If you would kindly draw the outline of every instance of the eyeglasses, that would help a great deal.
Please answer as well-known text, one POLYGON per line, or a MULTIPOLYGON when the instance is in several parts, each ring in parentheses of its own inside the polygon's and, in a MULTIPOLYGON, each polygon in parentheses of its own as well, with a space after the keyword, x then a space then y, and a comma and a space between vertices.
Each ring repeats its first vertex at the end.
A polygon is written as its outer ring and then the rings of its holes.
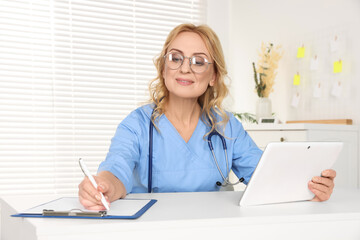
POLYGON ((166 66, 173 70, 175 70, 179 68, 183 63, 185 58, 189 58, 189 64, 192 71, 196 73, 201 73, 207 70, 209 64, 212 64, 205 57, 201 56, 196 56, 188 57, 184 56, 180 53, 174 52, 169 52, 171 53, 167 53, 164 57, 166 66))

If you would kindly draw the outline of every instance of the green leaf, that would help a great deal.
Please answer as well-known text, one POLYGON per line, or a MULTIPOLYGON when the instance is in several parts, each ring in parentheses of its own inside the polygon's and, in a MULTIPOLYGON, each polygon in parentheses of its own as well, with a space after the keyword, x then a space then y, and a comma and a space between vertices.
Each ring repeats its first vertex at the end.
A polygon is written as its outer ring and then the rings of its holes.
POLYGON ((234 112, 233 115, 239 118, 241 122, 253 123, 257 123, 256 116, 255 114, 247 113, 249 112, 242 113, 238 113, 234 112))

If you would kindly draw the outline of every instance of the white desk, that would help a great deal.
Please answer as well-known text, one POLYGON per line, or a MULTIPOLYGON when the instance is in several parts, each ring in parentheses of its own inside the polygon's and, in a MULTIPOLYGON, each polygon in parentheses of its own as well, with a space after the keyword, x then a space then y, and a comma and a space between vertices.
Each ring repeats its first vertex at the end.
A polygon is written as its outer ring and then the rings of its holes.
POLYGON ((302 202, 243 208, 238 207, 238 202, 243 192, 174 193, 142 194, 129 195, 128 198, 155 198, 159 201, 140 218, 136 220, 102 220, 26 218, 13 218, 8 215, 59 197, 54 195, 32 197, 28 196, 14 197, 3 197, 1 203, 2 214, 1 225, 2 240, 18 239, 27 240, 39 239, 44 240, 59 240, 126 239, 165 239, 169 240, 178 239, 184 240, 201 239, 345 239, 360 239, 360 190, 342 190, 338 189, 329 201, 320 203, 314 202, 302 202))

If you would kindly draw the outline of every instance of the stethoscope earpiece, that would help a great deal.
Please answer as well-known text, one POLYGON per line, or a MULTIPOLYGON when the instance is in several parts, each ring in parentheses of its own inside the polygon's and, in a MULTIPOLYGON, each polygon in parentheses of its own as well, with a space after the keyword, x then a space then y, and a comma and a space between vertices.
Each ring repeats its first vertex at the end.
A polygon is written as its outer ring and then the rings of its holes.
POLYGON ((216 183, 217 186, 222 186, 222 183, 218 181, 216 183))

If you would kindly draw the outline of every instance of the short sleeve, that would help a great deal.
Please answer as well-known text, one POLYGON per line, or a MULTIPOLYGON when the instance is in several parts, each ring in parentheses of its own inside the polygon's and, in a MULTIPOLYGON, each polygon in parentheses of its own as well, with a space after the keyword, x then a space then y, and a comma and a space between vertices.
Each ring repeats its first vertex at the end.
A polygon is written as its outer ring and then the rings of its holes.
POLYGON ((115 175, 124 185, 126 189, 127 193, 131 192, 133 185, 133 172, 136 165, 138 164, 140 156, 140 146, 139 137, 141 133, 140 120, 136 111, 134 111, 122 121, 119 125, 113 138, 107 155, 105 160, 101 163, 99 167, 98 172, 104 171, 108 171, 115 175))
POLYGON ((257 146, 245 130, 239 120, 237 120, 231 113, 229 123, 231 130, 233 138, 234 136, 232 163, 232 169, 238 178, 244 178, 244 182, 246 185, 249 181, 257 165, 262 154, 262 150, 257 147, 257 146))

